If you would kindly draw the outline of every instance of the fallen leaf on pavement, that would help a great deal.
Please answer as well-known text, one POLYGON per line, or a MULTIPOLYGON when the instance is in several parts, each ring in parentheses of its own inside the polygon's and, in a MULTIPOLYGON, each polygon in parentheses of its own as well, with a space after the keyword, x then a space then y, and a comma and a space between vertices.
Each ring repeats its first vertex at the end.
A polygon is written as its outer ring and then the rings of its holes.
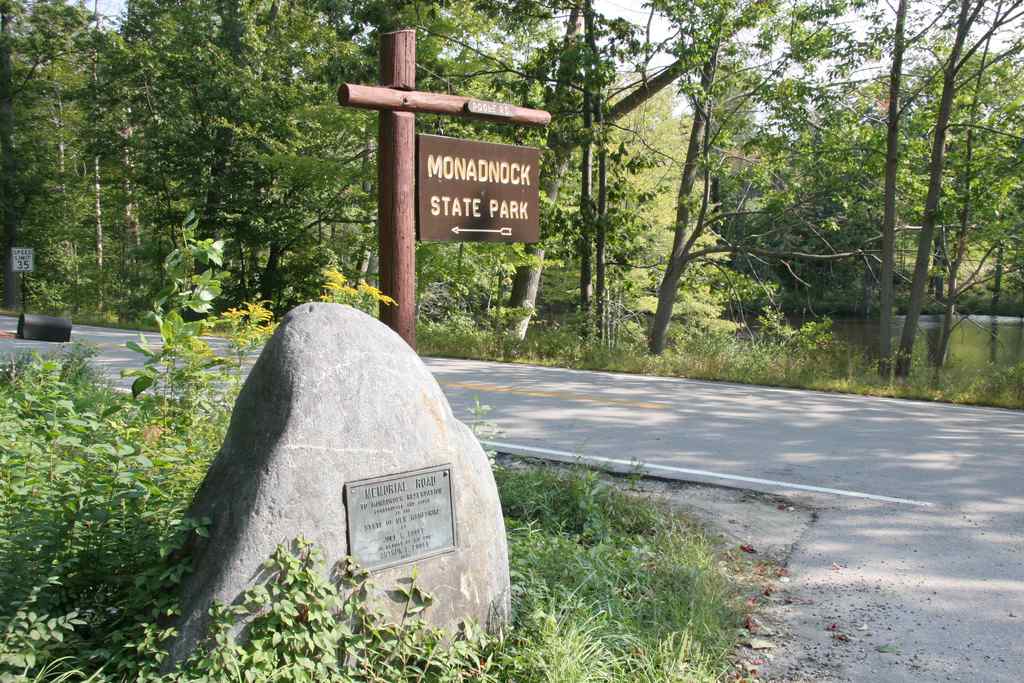
POLYGON ((756 553, 755 548, 749 544, 739 545, 740 550, 747 553, 756 553))
POLYGON ((889 653, 898 654, 900 649, 895 645, 891 644, 886 644, 877 647, 876 650, 881 653, 889 653))
POLYGON ((811 605, 815 604, 814 600, 804 598, 794 597, 788 597, 784 599, 784 604, 791 605, 811 605))
POLYGON ((772 649, 776 646, 772 642, 764 639, 756 638, 751 638, 748 644, 751 649, 758 650, 765 650, 772 649))

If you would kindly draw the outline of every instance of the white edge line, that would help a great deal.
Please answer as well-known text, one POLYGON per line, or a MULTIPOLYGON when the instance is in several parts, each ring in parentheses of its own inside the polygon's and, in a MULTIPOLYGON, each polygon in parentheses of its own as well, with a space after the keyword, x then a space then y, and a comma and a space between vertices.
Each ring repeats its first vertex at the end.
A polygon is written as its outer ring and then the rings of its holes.
POLYGON ((586 463, 623 466, 635 471, 657 471, 697 476, 723 480, 756 484, 884 502, 924 507, 932 507, 935 503, 894 497, 765 479, 679 467, 597 456, 593 456, 557 450, 485 440, 479 442, 484 446, 515 455, 535 455, 546 456, 550 459, 574 463, 586 463))

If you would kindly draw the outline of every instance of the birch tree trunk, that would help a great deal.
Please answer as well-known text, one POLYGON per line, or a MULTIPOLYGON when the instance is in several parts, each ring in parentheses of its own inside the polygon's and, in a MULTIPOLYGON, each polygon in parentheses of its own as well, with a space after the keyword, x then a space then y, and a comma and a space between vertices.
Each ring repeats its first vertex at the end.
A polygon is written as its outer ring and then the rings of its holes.
MULTIPOLYGON (((104 247, 104 238, 102 216, 100 156, 96 154, 93 159, 94 218, 95 230, 95 252, 97 272, 97 306, 100 311, 104 310, 105 280, 104 247)), ((93 107, 93 120, 94 134, 98 139, 99 116, 97 99, 99 95, 98 74, 98 49, 94 47, 92 57, 92 81, 94 102, 93 107)), ((100 27, 99 22, 98 0, 94 0, 95 39, 98 39, 100 27)))
POLYGON ((126 124, 122 134, 124 141, 122 160, 124 171, 123 190, 125 195, 124 219, 127 232, 131 238, 133 246, 137 248, 141 246, 141 233, 134 193, 132 179, 134 172, 134 162, 132 157, 130 143, 134 134, 134 129, 130 122, 131 111, 129 108, 127 113, 129 120, 126 124))

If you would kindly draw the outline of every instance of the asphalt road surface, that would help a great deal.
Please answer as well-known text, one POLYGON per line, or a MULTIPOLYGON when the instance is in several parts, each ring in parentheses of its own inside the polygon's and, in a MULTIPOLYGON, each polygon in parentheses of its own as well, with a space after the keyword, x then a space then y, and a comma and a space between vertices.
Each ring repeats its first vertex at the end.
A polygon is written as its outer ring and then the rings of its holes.
MULTIPOLYGON (((780 637, 766 671, 782 679, 814 681, 1019 681, 1024 661, 1024 414, 1012 411, 728 384, 445 359, 425 359, 461 419, 472 422, 476 401, 491 407, 485 418, 497 427, 498 450, 558 460, 579 459, 614 470, 645 470, 657 476, 778 493, 816 510, 816 519, 792 549, 788 582, 779 587, 790 597, 778 609, 792 638, 780 637)), ((98 345, 97 363, 113 377, 123 368, 138 365, 138 356, 123 346, 139 333, 78 326, 72 338, 98 345)), ((60 346, 1 339, 0 352, 60 346)), ((16 320, 0 316, 0 331, 14 331, 16 320)))

